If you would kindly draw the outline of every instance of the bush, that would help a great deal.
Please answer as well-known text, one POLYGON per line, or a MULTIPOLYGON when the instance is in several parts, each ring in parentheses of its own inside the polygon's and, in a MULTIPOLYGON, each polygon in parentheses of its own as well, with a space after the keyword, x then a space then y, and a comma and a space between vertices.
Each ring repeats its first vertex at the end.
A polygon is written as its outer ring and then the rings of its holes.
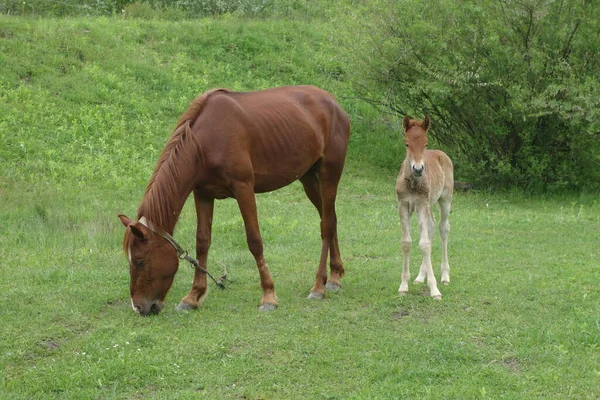
POLYGON ((371 50, 361 57, 357 87, 361 97, 378 106, 384 106, 401 115, 407 113, 417 117, 429 114, 433 117, 432 135, 455 156, 459 177, 490 186, 518 186, 531 191, 600 189, 600 85, 597 78, 600 73, 600 37, 597 27, 600 11, 590 0, 561 2, 547 1, 463 1, 435 0, 427 2, 380 2, 382 13, 363 32, 372 39, 371 50))
POLYGON ((240 16, 286 16, 291 14, 298 15, 312 13, 317 15, 319 6, 305 0, 278 0, 274 1, 266 0, 190 0, 63 0, 59 1, 37 0, 5 0, 0 3, 0 13, 12 15, 74 16, 87 15, 85 16, 116 15, 124 13, 126 17, 145 19, 168 19, 201 18, 226 14, 232 14, 240 16))
POLYGON ((12 15, 33 15, 56 16, 81 15, 95 16, 104 15, 110 15, 120 12, 125 6, 134 0, 63 0, 59 1, 37 0, 5 0, 0 3, 0 13, 12 15))

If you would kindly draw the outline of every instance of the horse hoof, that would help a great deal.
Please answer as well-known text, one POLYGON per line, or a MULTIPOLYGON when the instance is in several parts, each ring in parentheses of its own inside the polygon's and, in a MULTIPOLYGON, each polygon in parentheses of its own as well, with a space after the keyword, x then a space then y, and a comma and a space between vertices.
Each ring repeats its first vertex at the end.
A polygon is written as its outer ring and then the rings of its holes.
POLYGON ((315 292, 310 292, 310 293, 307 298, 309 299, 316 300, 323 300, 324 296, 324 294, 323 293, 315 292))
POLYGON ((423 284, 425 282, 425 278, 416 278, 414 281, 415 284, 423 284))
POLYGON ((343 286, 339 283, 333 282, 328 282, 326 285, 326 290, 333 292, 338 292, 342 287, 343 286))
POLYGON ((275 304, 266 303, 261 305, 260 304, 259 311, 264 312, 272 311, 276 309, 277 309, 277 305, 275 304))
POLYGON ((441 295, 436 295, 431 297, 434 298, 432 299, 439 301, 441 301, 442 297, 441 295))
POLYGON ((193 310, 197 308, 198 307, 184 302, 180 302, 175 308, 176 311, 186 311, 193 310))
POLYGON ((399 290, 398 293, 399 295, 404 296, 408 294, 408 290, 399 290))

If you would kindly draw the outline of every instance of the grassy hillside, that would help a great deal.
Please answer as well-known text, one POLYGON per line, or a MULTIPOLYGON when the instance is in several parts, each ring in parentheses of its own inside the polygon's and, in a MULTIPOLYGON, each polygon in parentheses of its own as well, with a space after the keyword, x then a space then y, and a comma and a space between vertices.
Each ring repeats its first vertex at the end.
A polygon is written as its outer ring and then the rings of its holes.
MULTIPOLYGON (((122 186, 146 179, 176 120, 195 96, 210 88, 225 87, 235 90, 255 90, 273 86, 299 84, 315 84, 331 91, 344 103, 344 108, 356 116, 354 141, 360 142, 363 136, 372 132, 361 129, 360 106, 365 113, 370 111, 350 100, 349 85, 343 81, 345 65, 337 57, 338 48, 329 26, 282 20, 259 22, 228 19, 185 22, 125 21, 113 19, 33 20, 1 17, 0 34, 0 62, 3 66, 0 76, 1 148, 3 179, 27 180, 33 182, 122 186), (139 160, 140 154, 148 155, 139 160)), ((360 158, 369 157, 368 144, 354 154, 360 158)))
MULTIPOLYGON (((397 296, 401 266, 400 230, 394 193, 395 171, 403 154, 394 120, 386 121, 356 100, 347 79, 348 65, 337 35, 351 35, 341 22, 221 19, 178 22, 80 18, 60 20, 0 17, 0 399, 125 399, 420 398, 595 399, 599 394, 600 303, 597 234, 600 224, 600 206, 595 198, 531 198, 485 193, 457 193, 451 218, 450 253, 452 285, 440 288, 445 299, 432 302, 424 288, 411 284, 409 296, 397 296), (140 319, 131 310, 128 289, 129 278, 121 247, 123 228, 115 214, 134 214, 157 158, 177 118, 197 94, 213 86, 245 90, 300 83, 316 84, 333 92, 352 119, 353 130, 348 161, 338 197, 339 239, 347 273, 342 291, 316 303, 305 298, 313 282, 320 248, 317 214, 297 183, 277 192, 257 196, 266 257, 280 297, 280 309, 268 314, 257 312, 260 293, 258 274, 245 242, 243 224, 234 200, 217 202, 209 267, 216 272, 225 264, 231 272, 227 291, 212 288, 202 309, 187 313, 174 312, 175 303, 188 291, 193 271, 182 264, 162 315, 140 319)), ((186 204, 175 234, 185 248, 192 249, 195 229, 193 204, 186 204)), ((417 235, 413 232, 413 278, 420 261, 417 235)), ((432 258, 439 278, 439 241, 436 236, 432 258)))

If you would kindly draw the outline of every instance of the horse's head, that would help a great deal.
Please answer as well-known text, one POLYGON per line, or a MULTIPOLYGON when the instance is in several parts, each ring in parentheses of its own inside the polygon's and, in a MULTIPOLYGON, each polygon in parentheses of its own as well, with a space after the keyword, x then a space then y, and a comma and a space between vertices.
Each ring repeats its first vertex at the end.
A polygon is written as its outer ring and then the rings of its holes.
POLYGON ((126 228, 124 238, 123 247, 129 262, 130 272, 130 292, 133 310, 144 316, 153 313, 159 313, 164 306, 164 300, 177 271, 179 260, 175 248, 165 239, 152 231, 140 221, 132 221, 124 215, 119 215, 120 220, 126 228))
POLYGON ((412 119, 406 114, 403 121, 403 125, 405 133, 406 156, 410 164, 412 174, 416 177, 421 177, 425 169, 424 156, 428 141, 427 136, 427 132, 430 122, 428 115, 422 122, 412 119))

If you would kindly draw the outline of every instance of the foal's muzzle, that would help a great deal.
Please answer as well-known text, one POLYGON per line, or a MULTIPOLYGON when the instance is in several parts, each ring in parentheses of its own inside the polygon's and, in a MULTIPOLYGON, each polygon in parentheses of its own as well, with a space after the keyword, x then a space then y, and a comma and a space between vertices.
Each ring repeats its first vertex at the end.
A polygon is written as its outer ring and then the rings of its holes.
POLYGON ((422 165, 419 167, 417 167, 416 165, 412 167, 412 170, 415 176, 421 176, 423 174, 424 170, 424 165, 422 165))

